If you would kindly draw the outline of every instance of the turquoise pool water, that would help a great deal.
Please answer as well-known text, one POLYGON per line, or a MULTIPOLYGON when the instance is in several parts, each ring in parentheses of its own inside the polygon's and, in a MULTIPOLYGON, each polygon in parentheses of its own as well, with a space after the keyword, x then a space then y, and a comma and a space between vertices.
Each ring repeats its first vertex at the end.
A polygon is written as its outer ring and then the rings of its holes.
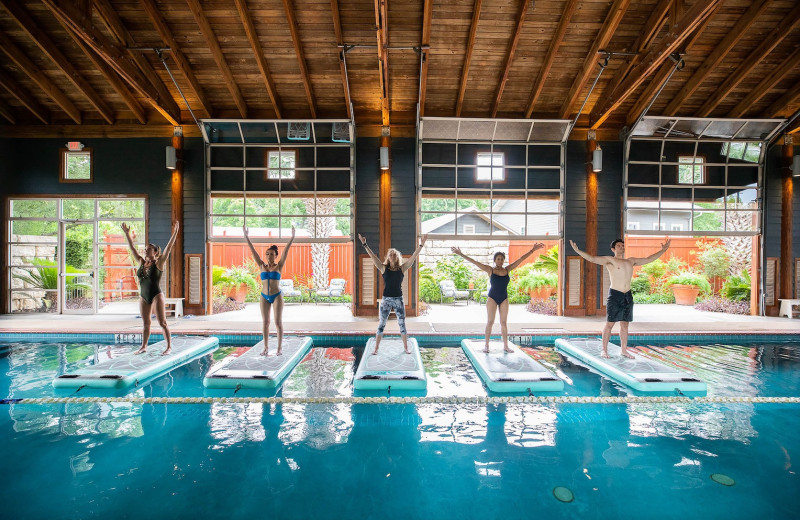
MULTIPOLYGON (((0 469, 5 477, 0 496, 2 518, 237 518, 255 515, 268 518, 462 518, 797 518, 800 513, 800 481, 794 461, 800 460, 800 404, 516 404, 494 405, 435 404, 407 405, 346 404, 324 405, 70 403, 57 405, 0 405, 0 469), (552 492, 560 485, 572 491, 575 501, 563 504, 552 492), (736 480, 730 488, 712 481, 710 474, 724 474, 736 480)), ((661 359, 705 380, 715 396, 800 396, 800 346, 797 342, 750 345, 638 345, 639 352, 661 359)), ((126 352, 133 346, 42 343, 0 343, 0 397, 13 398, 71 395, 52 389, 52 378, 93 362, 96 356, 126 352)), ((315 348, 286 380, 280 396, 352 396, 352 376, 359 348, 315 348)), ((461 349, 455 346, 421 349, 429 379, 427 395, 454 396, 486 395, 481 383, 461 349)), ((209 367, 240 346, 226 346, 130 392, 140 396, 226 396, 233 392, 204 390, 201 379, 209 367)), ((527 352, 567 379, 565 393, 578 396, 627 395, 629 391, 558 355, 551 346, 533 346, 527 352)))

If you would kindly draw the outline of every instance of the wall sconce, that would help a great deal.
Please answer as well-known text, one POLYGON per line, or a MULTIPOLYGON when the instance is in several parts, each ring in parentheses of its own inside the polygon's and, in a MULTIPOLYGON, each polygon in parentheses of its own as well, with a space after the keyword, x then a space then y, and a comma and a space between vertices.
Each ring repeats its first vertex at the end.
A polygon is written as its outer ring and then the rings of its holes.
POLYGON ((379 158, 380 170, 388 170, 390 166, 389 165, 389 148, 381 145, 380 150, 379 158))
POLYGON ((795 155, 794 157, 793 155, 792 170, 792 175, 795 177, 800 177, 800 155, 795 155))
POLYGON ((592 172, 602 172, 602 148, 598 145, 595 149, 592 154, 592 172))
POLYGON ((172 146, 166 146, 166 168, 170 170, 176 169, 178 160, 177 158, 176 149, 172 146))

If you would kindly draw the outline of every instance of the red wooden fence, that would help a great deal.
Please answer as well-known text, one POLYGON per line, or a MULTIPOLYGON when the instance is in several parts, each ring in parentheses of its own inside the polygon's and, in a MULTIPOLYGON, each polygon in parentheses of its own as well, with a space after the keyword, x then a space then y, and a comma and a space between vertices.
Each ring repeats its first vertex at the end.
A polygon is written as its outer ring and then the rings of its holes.
MULTIPOLYGON (((346 280, 345 293, 352 294, 353 245, 349 243, 330 244, 328 279, 341 278, 346 280)), ((282 278, 286 279, 298 277, 312 278, 312 259, 311 252, 312 244, 304 243, 302 244, 293 244, 290 249, 282 273, 282 278)), ((242 265, 252 256, 246 243, 226 243, 212 243, 210 264, 216 266, 229 267, 242 265)), ((259 245, 255 247, 259 254, 264 258, 266 247, 259 245)), ((283 246, 279 246, 279 253, 283 253, 283 246)))

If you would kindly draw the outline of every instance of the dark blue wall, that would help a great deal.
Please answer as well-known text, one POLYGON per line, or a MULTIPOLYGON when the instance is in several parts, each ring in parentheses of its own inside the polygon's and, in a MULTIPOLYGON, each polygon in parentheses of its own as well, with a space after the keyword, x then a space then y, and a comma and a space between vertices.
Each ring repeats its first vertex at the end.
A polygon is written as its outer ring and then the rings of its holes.
MULTIPOLYGON (((781 245, 782 191, 784 171, 782 167, 782 145, 775 145, 768 151, 764 182, 764 245, 766 257, 780 257, 781 245)), ((794 259, 800 257, 800 177, 794 177, 792 206, 793 210, 792 229, 792 266, 791 273, 794 277, 794 259)), ((792 287, 795 287, 796 281, 792 277, 792 287)), ((795 146, 796 154, 799 147, 795 146)), ((794 294, 795 299, 800 295, 794 294)))
MULTIPOLYGON (((164 246, 168 242, 171 230, 171 174, 165 167, 165 147, 171 144, 171 138, 103 139, 85 139, 76 134, 76 139, 93 150, 93 183, 59 183, 60 151, 65 147, 66 139, 0 139, 0 200, 15 195, 37 194, 61 196, 66 195, 96 195, 119 194, 146 195, 148 203, 148 241, 164 246)), ((203 141, 199 138, 184 138, 184 253, 201 254, 205 253, 205 233, 203 141)), ((6 204, 2 204, 2 218, 6 218, 6 204)))

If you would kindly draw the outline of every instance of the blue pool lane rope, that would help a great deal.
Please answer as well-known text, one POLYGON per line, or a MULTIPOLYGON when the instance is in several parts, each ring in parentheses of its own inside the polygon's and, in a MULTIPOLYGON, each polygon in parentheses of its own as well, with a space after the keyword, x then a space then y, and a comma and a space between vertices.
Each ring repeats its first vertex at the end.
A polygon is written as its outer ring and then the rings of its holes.
POLYGON ((148 397, 125 396, 111 397, 53 397, 0 399, 0 404, 58 404, 103 403, 159 404, 260 404, 290 405, 323 404, 472 404, 476 405, 497 404, 680 404, 684 405, 697 404, 800 404, 800 397, 784 397, 726 396, 708 397, 650 396, 535 396, 482 396, 464 397, 442 396, 406 397, 366 397, 344 396, 314 397, 148 397))

